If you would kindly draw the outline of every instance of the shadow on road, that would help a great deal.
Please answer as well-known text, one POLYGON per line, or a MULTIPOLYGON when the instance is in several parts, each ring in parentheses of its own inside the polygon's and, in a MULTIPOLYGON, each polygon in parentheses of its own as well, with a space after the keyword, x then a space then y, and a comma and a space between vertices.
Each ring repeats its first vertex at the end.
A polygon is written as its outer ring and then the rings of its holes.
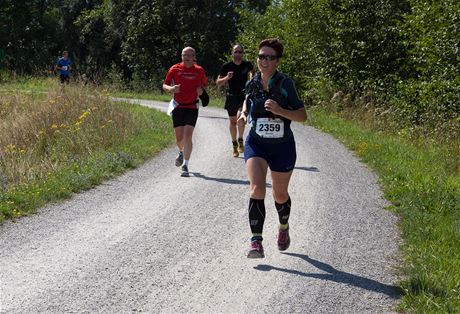
POLYGON ((213 116, 201 115, 200 113, 199 117, 201 118, 216 119, 228 120, 228 117, 221 117, 213 116))
POLYGON ((374 280, 344 272, 336 269, 330 265, 311 258, 306 255, 294 253, 281 253, 283 254, 300 258, 321 270, 327 272, 327 274, 315 273, 305 273, 305 272, 262 264, 255 266, 254 269, 261 271, 269 271, 274 270, 296 275, 323 280, 333 281, 338 283, 342 283, 378 293, 385 294, 393 299, 398 299, 401 297, 402 293, 401 289, 396 286, 384 284, 374 280))
POLYGON ((194 177, 201 178, 201 179, 214 181, 222 183, 233 184, 248 185, 251 183, 247 180, 242 180, 223 178, 218 178, 205 176, 198 172, 191 172, 191 173, 194 177))
POLYGON ((320 170, 316 167, 295 167, 295 169, 299 170, 303 170, 313 172, 320 172, 320 170))

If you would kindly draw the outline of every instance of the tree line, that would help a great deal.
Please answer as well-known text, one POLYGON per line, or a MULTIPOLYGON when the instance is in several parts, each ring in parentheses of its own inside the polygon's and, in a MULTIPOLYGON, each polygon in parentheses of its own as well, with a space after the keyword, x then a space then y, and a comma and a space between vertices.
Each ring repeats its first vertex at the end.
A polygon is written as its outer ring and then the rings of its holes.
POLYGON ((237 38, 244 45, 250 45, 259 38, 276 36, 283 38, 286 45, 286 55, 281 65, 283 70, 291 74, 304 91, 304 97, 316 104, 331 98, 331 94, 338 91, 340 101, 336 101, 337 110, 342 110, 343 106, 354 107, 352 111, 367 109, 391 127, 411 131, 420 128, 460 137, 460 2, 455 0, 287 0, 274 2, 265 12, 256 14, 243 11, 241 20, 244 30, 237 38))
POLYGON ((20 73, 39 73, 53 68, 57 58, 63 50, 68 50, 77 68, 78 74, 84 74, 87 78, 97 81, 114 74, 126 81, 135 81, 136 86, 155 87, 164 76, 168 67, 180 60, 180 50, 187 45, 191 45, 198 51, 198 62, 208 71, 208 75, 216 75, 238 32, 239 14, 237 10, 242 9, 254 12, 262 12, 271 2, 266 0, 249 1, 233 0, 158 0, 154 1, 136 0, 2 0, 0 4, 0 63, 2 67, 20 73))
POLYGON ((0 4, 0 67, 20 73, 35 73, 52 68, 60 52, 64 49, 69 50, 78 72, 95 81, 114 76, 136 87, 158 87, 168 67, 180 59, 180 50, 187 45, 192 45, 198 52, 198 61, 206 69, 209 76, 215 76, 228 55, 231 45, 236 42, 242 43, 251 60, 255 60, 258 42, 265 37, 279 37, 284 41, 286 54, 281 63, 281 69, 293 77, 307 102, 318 104, 338 91, 344 95, 336 107, 346 105, 370 108, 382 119, 403 129, 425 124, 434 129, 450 131, 459 129, 460 95, 460 2, 456 0, 245 0, 158 0, 154 1, 140 0, 2 0, 0 4))

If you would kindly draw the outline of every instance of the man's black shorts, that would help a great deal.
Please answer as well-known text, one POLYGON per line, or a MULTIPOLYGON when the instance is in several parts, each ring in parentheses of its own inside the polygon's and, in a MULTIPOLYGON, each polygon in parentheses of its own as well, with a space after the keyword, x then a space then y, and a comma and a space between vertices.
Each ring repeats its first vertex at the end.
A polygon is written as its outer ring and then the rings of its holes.
POLYGON ((179 108, 175 108, 172 112, 172 116, 173 124, 174 128, 181 126, 190 125, 194 127, 196 123, 198 116, 198 109, 179 108))
POLYGON ((242 107, 245 96, 243 95, 227 95, 226 97, 225 108, 227 111, 229 116, 233 116, 237 115, 238 110, 242 107))
POLYGON ((62 74, 60 74, 60 82, 61 84, 65 83, 69 84, 70 80, 70 77, 62 74))

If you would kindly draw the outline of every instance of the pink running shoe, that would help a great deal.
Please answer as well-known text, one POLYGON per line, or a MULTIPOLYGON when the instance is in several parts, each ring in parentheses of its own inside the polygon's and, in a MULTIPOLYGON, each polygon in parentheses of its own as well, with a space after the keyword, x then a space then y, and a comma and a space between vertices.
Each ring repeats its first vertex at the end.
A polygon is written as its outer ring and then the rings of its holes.
POLYGON ((277 244, 278 244, 278 248, 280 251, 284 251, 288 249, 290 245, 290 239, 289 232, 289 228, 285 230, 279 229, 277 244))
POLYGON ((251 241, 251 246, 249 251, 247 255, 248 258, 264 258, 264 250, 262 245, 262 241, 258 240, 253 240, 255 241, 251 241))

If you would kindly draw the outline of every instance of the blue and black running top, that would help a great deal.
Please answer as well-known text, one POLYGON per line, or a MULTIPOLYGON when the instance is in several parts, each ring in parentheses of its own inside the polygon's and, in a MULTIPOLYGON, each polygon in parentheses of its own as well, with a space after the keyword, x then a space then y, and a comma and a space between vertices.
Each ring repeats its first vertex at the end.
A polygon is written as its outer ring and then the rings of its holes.
POLYGON ((65 77, 69 77, 70 75, 69 67, 72 63, 70 59, 71 58, 64 59, 66 58, 60 57, 57 62, 57 66, 61 67, 60 71, 59 69, 59 74, 65 77))
POLYGON ((286 75, 277 71, 269 81, 269 91, 264 91, 260 73, 257 73, 246 85, 245 91, 247 96, 246 105, 249 115, 248 120, 251 125, 251 129, 249 135, 255 139, 265 143, 279 143, 287 141, 294 136, 290 127, 291 120, 280 116, 276 116, 265 109, 264 104, 267 99, 271 99, 277 102, 283 109, 294 110, 304 107, 304 103, 299 98, 293 80, 286 75))

